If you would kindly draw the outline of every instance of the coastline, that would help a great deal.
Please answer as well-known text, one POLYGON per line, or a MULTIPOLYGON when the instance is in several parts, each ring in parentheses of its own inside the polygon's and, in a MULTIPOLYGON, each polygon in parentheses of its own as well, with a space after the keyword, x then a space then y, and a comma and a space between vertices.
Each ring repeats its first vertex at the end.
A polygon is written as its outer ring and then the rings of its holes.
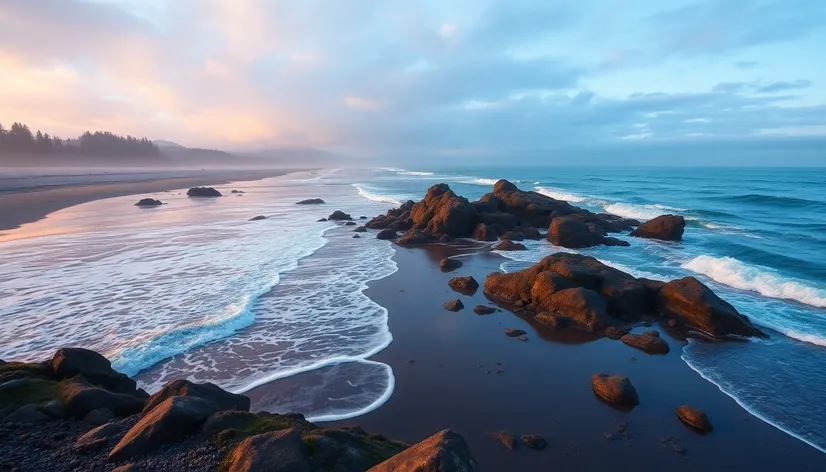
POLYGON ((703 379, 680 358, 686 340, 675 337, 661 326, 655 326, 673 349, 666 355, 649 355, 606 337, 595 341, 588 334, 544 329, 506 311, 483 316, 472 313, 476 304, 490 304, 479 289, 473 296, 460 295, 449 288, 446 281, 453 276, 473 275, 480 283, 506 259, 490 252, 460 256, 465 265, 454 272, 442 273, 437 264, 441 258, 457 252, 456 247, 406 248, 396 246, 394 258, 399 270, 386 278, 370 283, 364 294, 388 309, 393 344, 369 359, 392 366, 395 378, 395 392, 384 405, 371 412, 349 420, 325 423, 330 426, 357 425, 413 444, 439 429, 450 428, 463 434, 482 470, 546 470, 550 461, 562 470, 599 470, 616 465, 618 460, 671 470, 721 470, 772 469, 821 470, 826 467, 826 455, 747 412, 713 384, 703 379), (629 412, 619 411, 597 400, 591 391, 590 376, 598 372, 628 375, 641 395, 640 405, 629 412), (716 430, 704 437, 686 428, 674 415, 675 406, 687 404, 706 410, 716 430), (522 447, 510 452, 489 433, 502 429, 514 435, 541 434, 550 444, 543 452, 522 447), (503 335, 505 327, 527 330, 528 342, 524 343, 503 335), (466 307, 455 314, 440 307, 446 300, 460 298, 466 307), (617 427, 627 422, 630 439, 617 435, 617 427), (674 443, 686 449, 685 455, 674 451, 674 443))
POLYGON ((105 173, 65 176, 25 176, 18 178, 8 178, 0 187, 0 231, 7 231, 43 219, 53 212, 73 206, 97 200, 136 194, 160 192, 195 186, 218 185, 236 181, 251 181, 283 175, 308 169, 271 169, 232 171, 204 170, 143 172, 137 173, 105 173), (50 177, 65 178, 56 182, 42 182, 50 177), (27 180, 26 184, 18 184, 14 187, 10 187, 16 180, 27 180))

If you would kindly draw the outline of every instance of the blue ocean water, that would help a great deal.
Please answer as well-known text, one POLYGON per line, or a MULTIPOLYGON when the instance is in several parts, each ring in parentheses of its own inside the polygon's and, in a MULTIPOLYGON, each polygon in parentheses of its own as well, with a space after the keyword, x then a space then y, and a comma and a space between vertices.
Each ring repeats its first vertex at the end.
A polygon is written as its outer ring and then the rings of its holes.
MULTIPOLYGON (((429 186, 438 182, 448 183, 455 192, 474 201, 490 190, 497 179, 507 178, 524 190, 533 190, 597 212, 606 212, 643 220, 665 213, 681 214, 688 220, 683 242, 663 243, 621 236, 632 244, 629 248, 603 247, 581 251, 635 275, 666 280, 693 274, 771 334, 769 340, 718 344, 690 342, 681 354, 686 363, 753 414, 826 452, 826 388, 826 270, 826 169, 797 168, 484 168, 408 169, 386 168, 369 173, 358 186, 361 194, 379 201, 393 202, 420 198, 429 186)), ((502 254, 515 260, 504 265, 506 270, 519 270, 558 250, 545 241, 530 243, 528 251, 502 254)))

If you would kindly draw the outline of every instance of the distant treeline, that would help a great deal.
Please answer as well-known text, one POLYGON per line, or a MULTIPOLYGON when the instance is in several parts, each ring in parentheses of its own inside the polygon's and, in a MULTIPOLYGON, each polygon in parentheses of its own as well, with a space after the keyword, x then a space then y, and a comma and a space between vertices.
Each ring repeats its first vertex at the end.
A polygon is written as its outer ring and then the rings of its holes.
POLYGON ((38 131, 34 134, 27 125, 16 122, 7 130, 0 122, 0 153, 33 154, 63 154, 89 156, 159 157, 161 153, 157 145, 147 138, 137 138, 130 136, 125 137, 108 132, 86 132, 77 139, 63 139, 38 131))

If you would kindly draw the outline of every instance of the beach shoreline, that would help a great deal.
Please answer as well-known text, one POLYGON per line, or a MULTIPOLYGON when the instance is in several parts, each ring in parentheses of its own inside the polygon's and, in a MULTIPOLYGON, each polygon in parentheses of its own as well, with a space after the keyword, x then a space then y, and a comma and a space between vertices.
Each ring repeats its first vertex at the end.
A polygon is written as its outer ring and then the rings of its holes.
POLYGON ((62 175, 22 175, 4 176, 0 184, 0 231, 7 231, 15 229, 25 224, 36 222, 59 210, 101 199, 166 191, 196 186, 218 185, 233 182, 253 181, 308 170, 299 168, 271 169, 233 171, 225 170, 169 170, 134 172, 108 172, 62 175))

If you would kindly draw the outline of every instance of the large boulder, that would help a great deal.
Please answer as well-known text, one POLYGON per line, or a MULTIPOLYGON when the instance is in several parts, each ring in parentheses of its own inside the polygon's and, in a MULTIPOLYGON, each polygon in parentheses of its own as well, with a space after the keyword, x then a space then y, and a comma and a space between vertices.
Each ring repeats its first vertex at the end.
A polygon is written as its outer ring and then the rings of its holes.
POLYGON ((640 225, 638 228, 631 232, 631 236, 668 241, 678 241, 682 239, 685 227, 685 220, 683 216, 667 214, 659 216, 640 225))
POLYGON ((136 389, 136 382, 127 376, 112 369, 110 361, 97 352, 81 348, 61 348, 54 355, 51 362, 52 371, 60 378, 66 379, 81 375, 90 382, 115 392, 124 393, 134 393, 136 389))
POLYGON ((183 397, 197 397, 209 401, 215 405, 216 410, 234 410, 249 411, 250 405, 250 399, 243 395, 230 393, 211 383, 195 383, 183 379, 179 379, 166 384, 161 390, 151 396, 147 401, 143 411, 144 413, 148 413, 161 403, 167 399, 174 396, 183 397))
POLYGON ((753 326, 749 320, 738 312, 734 307, 720 298, 705 285, 693 277, 686 277, 663 284, 657 297, 659 311, 664 316, 676 319, 710 334, 715 336, 736 335, 765 337, 765 334, 753 326))
POLYGON ((368 472, 478 472, 479 468, 472 456, 466 443, 461 435, 451 430, 444 430, 425 440, 412 446, 368 470, 368 472))
POLYGON ((159 200, 150 198, 144 198, 135 203, 135 206, 144 207, 151 207, 163 205, 163 202, 159 200))
POLYGON ((465 276, 461 277, 454 277, 449 280, 448 283, 449 286, 456 291, 463 293, 472 293, 476 291, 479 287, 478 282, 471 276, 465 276))
POLYGON ((340 210, 337 210, 328 216, 328 220, 335 221, 348 221, 352 220, 352 216, 340 210))
POLYGON ((423 200, 413 205, 410 211, 410 217, 416 229, 438 236, 445 235, 452 237, 465 237, 471 235, 477 220, 477 214, 475 209, 467 199, 458 196, 445 184, 438 184, 431 187, 423 200))
POLYGON ((636 390, 627 377, 616 375, 601 374, 595 374, 592 378, 592 388, 599 398, 609 403, 622 406, 630 407, 638 404, 639 400, 636 390))
POLYGON ((562 314, 573 321, 577 326, 589 331, 597 331, 605 329, 611 322, 605 301, 594 291, 578 287, 561 290, 542 300, 538 308, 543 310, 562 314))
POLYGON ((459 268, 462 267, 463 264, 461 260, 453 258, 444 258, 439 262, 440 269, 444 272, 450 272, 459 268))
POLYGON ((222 195, 219 191, 214 188, 210 187, 195 187, 189 189, 187 193, 187 197, 221 197, 222 195))
POLYGON ((602 244, 604 239, 604 234, 594 225, 589 225, 574 217, 557 217, 552 220, 548 230, 547 237, 548 241, 555 245, 568 248, 586 248, 596 246, 602 244))
POLYGON ((386 229, 379 231, 376 236, 377 239, 382 240, 392 240, 398 238, 398 235, 395 230, 391 229, 386 229))
POLYGON ((310 455, 299 431, 295 427, 280 431, 273 431, 251 436, 238 443, 228 456, 226 462, 228 472, 309 472, 313 470, 310 455))
POLYGON ((127 416, 141 412, 146 400, 132 395, 113 392, 90 384, 81 375, 71 379, 65 380, 58 385, 57 393, 64 405, 67 414, 79 418, 83 418, 90 412, 104 407, 119 416, 127 416))
POLYGON ((124 461, 151 451, 162 445, 180 440, 184 436, 195 432, 217 409, 213 403, 198 397, 170 397, 159 404, 132 427, 109 453, 108 460, 115 462, 124 461))

